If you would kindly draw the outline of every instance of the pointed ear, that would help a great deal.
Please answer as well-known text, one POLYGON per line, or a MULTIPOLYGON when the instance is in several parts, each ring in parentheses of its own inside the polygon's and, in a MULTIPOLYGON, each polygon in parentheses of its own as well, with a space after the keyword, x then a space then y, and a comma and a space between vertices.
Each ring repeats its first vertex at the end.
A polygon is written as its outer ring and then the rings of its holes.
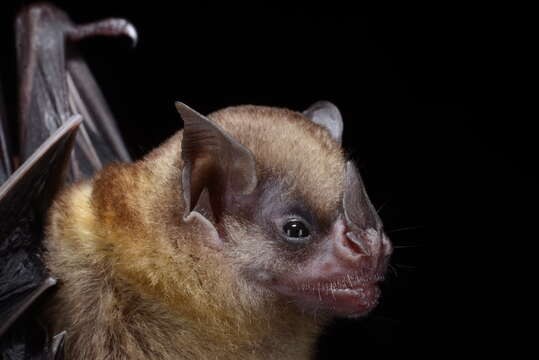
POLYGON ((358 171, 352 161, 348 161, 346 165, 345 185, 343 201, 343 205, 345 217, 349 225, 353 227, 357 227, 363 230, 370 228, 377 230, 383 225, 377 213, 368 196, 363 182, 358 171))
POLYGON ((343 128, 343 123, 341 113, 335 105, 327 101, 318 101, 305 110, 302 114, 315 123, 324 127, 339 144, 341 143, 343 128))
POLYGON ((223 210, 223 200, 231 194, 247 194, 253 191, 257 184, 257 180, 254 156, 251 151, 238 142, 223 130, 214 122, 180 102, 176 102, 176 107, 184 122, 182 145, 182 158, 183 162, 182 179, 183 193, 185 204, 185 219, 194 209, 199 213, 205 212, 218 220, 223 210), (206 188, 209 196, 200 196, 206 188))

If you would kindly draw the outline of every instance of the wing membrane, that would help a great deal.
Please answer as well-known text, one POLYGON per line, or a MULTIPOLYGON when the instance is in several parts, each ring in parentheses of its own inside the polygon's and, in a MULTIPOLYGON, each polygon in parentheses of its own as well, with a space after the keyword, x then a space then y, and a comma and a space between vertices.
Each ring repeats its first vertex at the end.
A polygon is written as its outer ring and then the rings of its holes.
POLYGON ((120 136, 112 115, 89 69, 77 51, 75 42, 92 35, 127 35, 136 41, 136 33, 131 24, 121 19, 110 19, 80 26, 74 25, 62 11, 50 5, 42 4, 24 8, 16 19, 19 94, 20 158, 23 163, 14 173, 12 168, 13 150, 9 146, 9 136, 0 92, 0 346, 0 354, 9 359, 63 359, 64 332, 51 338, 34 313, 39 310, 39 306, 33 306, 49 288, 56 284, 56 280, 49 276, 41 259, 44 218, 54 196, 68 177, 70 182, 90 176, 111 161, 130 161, 130 157, 120 136))
POLYGON ((61 127, 44 143, 33 154, 0 188, 0 264, 2 271, 0 278, 0 317, 3 321, 0 325, 0 336, 13 324, 26 308, 42 293, 49 287, 55 285, 55 280, 49 278, 39 257, 42 235, 41 225, 45 210, 50 206, 53 197, 63 181, 68 157, 72 148, 74 137, 81 121, 80 117, 74 117, 61 127))

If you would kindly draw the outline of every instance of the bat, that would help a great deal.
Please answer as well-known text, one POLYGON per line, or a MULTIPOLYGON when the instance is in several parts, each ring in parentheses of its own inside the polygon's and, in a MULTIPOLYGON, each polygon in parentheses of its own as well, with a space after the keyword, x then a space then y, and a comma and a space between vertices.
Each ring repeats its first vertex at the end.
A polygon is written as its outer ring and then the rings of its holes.
MULTIPOLYGON (((205 116, 179 102, 175 104, 185 127, 141 160, 131 163, 101 93, 72 43, 92 34, 127 35, 136 40, 134 28, 124 20, 113 19, 82 26, 73 25, 63 12, 46 4, 25 9, 18 18, 19 50, 19 62, 23 62, 21 78, 21 153, 26 161, 12 174, 10 156, 5 157, 2 174, 9 176, 0 191, 1 212, 11 203, 21 207, 19 215, 2 223, 2 250, 9 254, 18 251, 16 240, 21 233, 29 245, 20 249, 37 270, 28 275, 31 285, 23 298, 2 295, 2 311, 12 319, 2 330, 2 351, 12 351, 14 358, 28 358, 16 349, 23 348, 44 358, 141 359, 238 359, 304 359, 312 357, 314 343, 325 323, 335 316, 356 317, 367 315, 377 304, 379 289, 392 249, 380 219, 368 197, 358 171, 341 148, 343 121, 337 106, 321 100, 302 112, 279 108, 248 105, 226 108, 205 116), (40 340, 29 341, 30 332, 24 318, 40 323, 40 340), (45 39, 56 39, 56 46, 39 48, 45 39), (52 63, 51 77, 39 69, 52 63), (113 159, 120 162, 102 168, 113 159), (29 203, 40 205, 29 210, 29 203), (33 304, 41 297, 44 304, 33 304)), ((18 275, 1 276, 15 289, 24 288, 15 281, 18 275)), ((3 149, 8 149, 7 138, 0 138, 3 149)), ((2 269, 21 263, 15 259, 2 269)))

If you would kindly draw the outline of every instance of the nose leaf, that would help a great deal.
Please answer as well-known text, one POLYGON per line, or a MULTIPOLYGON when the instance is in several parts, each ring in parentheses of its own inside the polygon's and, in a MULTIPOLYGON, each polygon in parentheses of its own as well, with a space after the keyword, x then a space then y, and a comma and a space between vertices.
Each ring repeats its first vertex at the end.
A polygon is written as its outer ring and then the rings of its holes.
POLYGON ((365 230, 369 229, 381 230, 382 224, 380 219, 366 192, 365 187, 359 173, 352 161, 348 161, 346 165, 345 188, 344 190, 343 203, 344 212, 348 227, 349 225, 353 230, 360 229, 365 230))
POLYGON ((377 258, 381 264, 391 254, 392 250, 391 244, 382 229, 382 222, 368 196, 363 182, 353 162, 348 161, 346 167, 345 186, 343 200, 343 207, 346 226, 345 236, 356 248, 360 249, 364 255, 377 258))

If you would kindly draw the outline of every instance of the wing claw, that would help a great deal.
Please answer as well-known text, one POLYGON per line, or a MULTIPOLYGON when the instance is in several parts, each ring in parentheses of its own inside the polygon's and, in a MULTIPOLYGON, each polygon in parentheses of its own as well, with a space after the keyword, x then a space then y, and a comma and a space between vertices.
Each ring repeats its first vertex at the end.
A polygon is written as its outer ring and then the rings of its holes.
POLYGON ((96 36, 126 36, 131 39, 133 46, 136 46, 138 39, 138 35, 135 27, 131 23, 124 19, 120 18, 110 18, 104 20, 87 24, 77 26, 67 32, 68 39, 74 41, 79 41, 86 38, 96 36))

